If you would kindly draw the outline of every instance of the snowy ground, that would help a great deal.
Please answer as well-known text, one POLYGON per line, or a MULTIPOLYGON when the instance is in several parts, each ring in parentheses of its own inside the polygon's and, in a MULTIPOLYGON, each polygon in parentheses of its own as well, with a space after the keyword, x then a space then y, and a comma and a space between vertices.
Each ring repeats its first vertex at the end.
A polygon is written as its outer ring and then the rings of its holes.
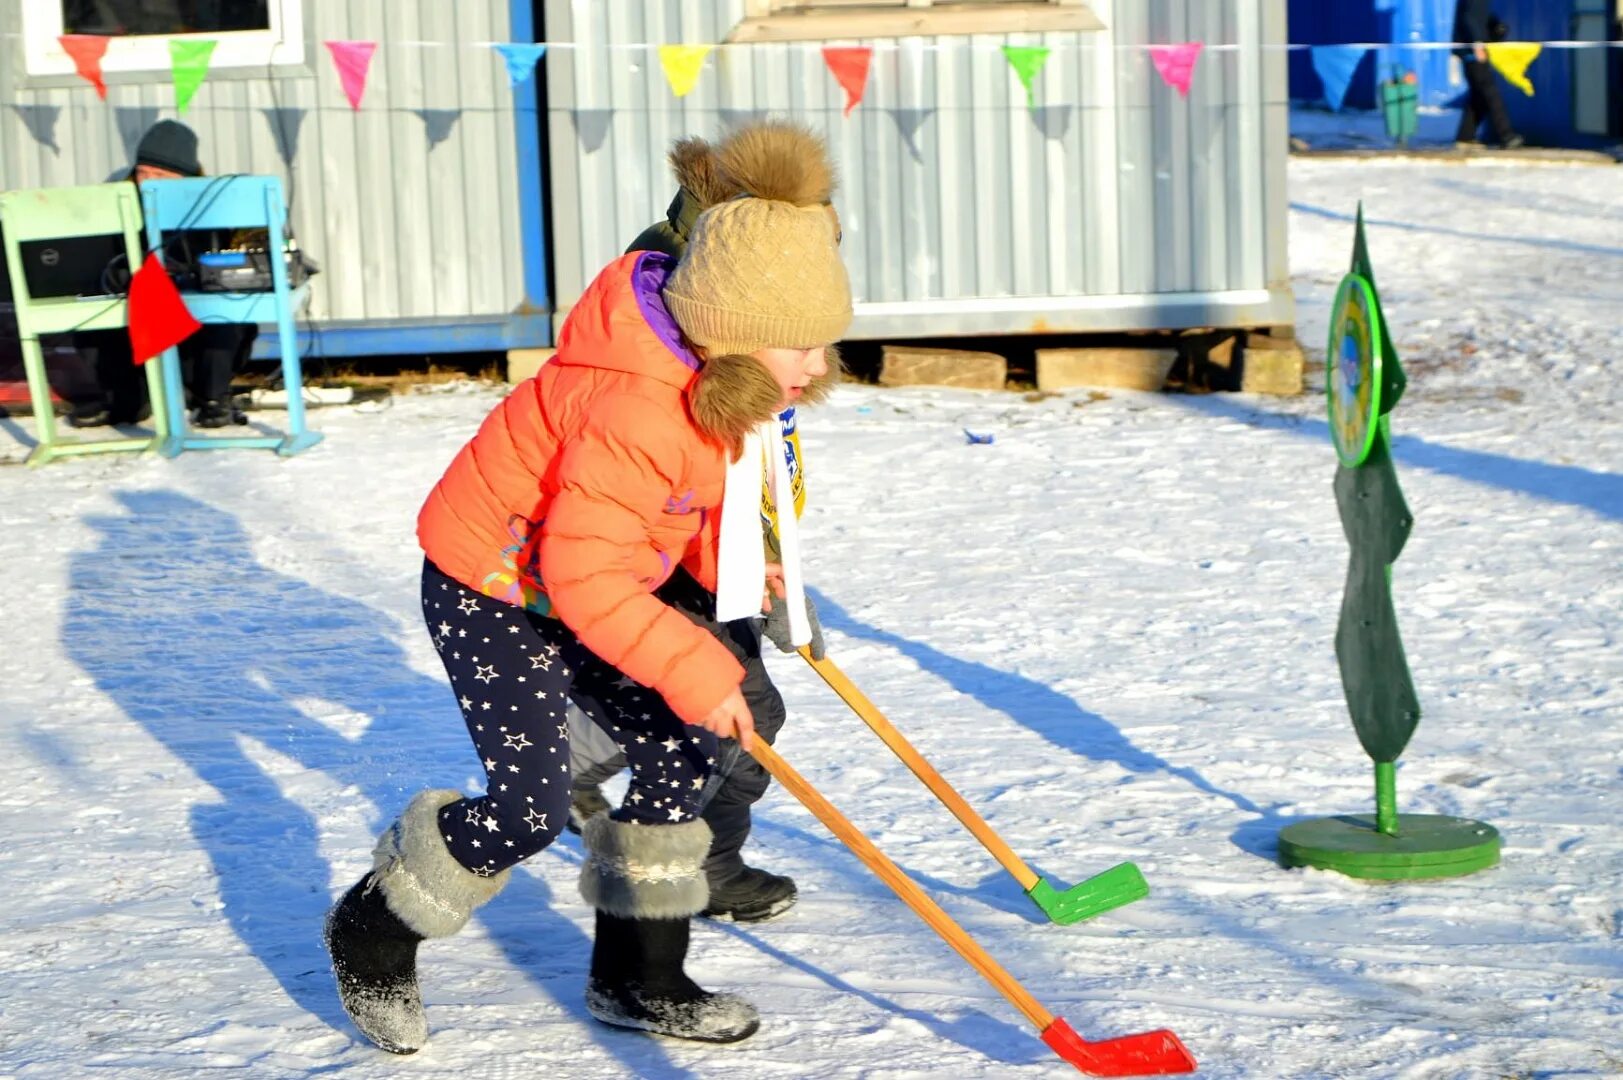
MULTIPOLYGON (((774 661, 792 713, 780 748, 1054 1012, 1090 1038, 1170 1025, 1213 1077, 1600 1077, 1623 1073, 1623 649, 1623 468, 1618 313, 1623 310, 1623 169, 1293 161, 1291 248, 1306 340, 1322 341, 1328 301, 1348 257, 1355 200, 1367 202, 1374 262, 1412 387, 1393 419, 1400 472, 1418 523, 1393 579, 1411 663, 1427 712, 1398 775, 1403 810, 1476 816, 1504 832, 1504 864, 1462 880, 1382 885, 1275 866, 1277 830, 1300 818, 1369 810, 1370 770, 1347 721, 1331 644, 1345 564, 1321 400, 1078 394, 1033 403, 1009 394, 848 387, 804 425, 812 491, 809 564, 834 658, 1035 868, 1064 885, 1131 858, 1152 882, 1149 899, 1073 928, 1047 925, 977 845, 797 660, 774 661), (963 428, 995 433, 993 445, 966 446, 963 428)), ((477 769, 416 610, 413 517, 424 493, 500 391, 465 387, 314 414, 328 442, 303 458, 194 453, 172 462, 119 456, 0 471, 0 750, 14 771, 1 800, 0 1076, 188 1077, 236 1067, 255 1077, 1056 1077, 1071 1075, 1013 1011, 790 798, 774 790, 759 811, 755 858, 799 879, 803 900, 788 918, 754 928, 702 927, 692 968, 703 982, 748 993, 765 1014, 761 1034, 731 1050, 698 1049, 595 1026, 581 1004, 591 919, 574 886, 580 851, 573 837, 541 856, 459 937, 423 949, 431 1045, 414 1059, 392 1059, 360 1041, 339 1010, 316 933, 328 899, 362 872, 373 834, 423 785, 476 785, 477 769)))

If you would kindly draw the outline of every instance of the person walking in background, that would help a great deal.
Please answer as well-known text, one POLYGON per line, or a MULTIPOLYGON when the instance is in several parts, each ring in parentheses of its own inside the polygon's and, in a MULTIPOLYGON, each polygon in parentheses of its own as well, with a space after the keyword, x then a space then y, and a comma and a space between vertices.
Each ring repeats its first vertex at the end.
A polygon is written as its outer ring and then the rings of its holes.
MULTIPOLYGON (((215 428, 247 423, 245 415, 231 403, 231 379, 244 368, 259 328, 252 324, 206 323, 178 346, 183 381, 194 427, 215 428)), ((72 337, 74 347, 96 374, 99 395, 76 405, 68 417, 69 424, 79 428, 137 423, 151 415, 144 378, 134 361, 127 329, 76 332, 72 337)), ((175 120, 160 120, 142 135, 128 179, 137 184, 203 175, 197 135, 187 126, 175 120)), ((164 258, 172 272, 190 262, 190 251, 216 248, 215 238, 180 233, 169 239, 164 258)))
POLYGON ((1486 42, 1503 40, 1506 28, 1493 14, 1490 0, 1457 0, 1453 40, 1462 46, 1454 50, 1462 63, 1467 84, 1467 99, 1463 107, 1455 147, 1464 148, 1480 145, 1478 130, 1484 120, 1488 122, 1499 145, 1505 149, 1516 149, 1526 142, 1512 127, 1497 81, 1496 74, 1488 60, 1486 42))

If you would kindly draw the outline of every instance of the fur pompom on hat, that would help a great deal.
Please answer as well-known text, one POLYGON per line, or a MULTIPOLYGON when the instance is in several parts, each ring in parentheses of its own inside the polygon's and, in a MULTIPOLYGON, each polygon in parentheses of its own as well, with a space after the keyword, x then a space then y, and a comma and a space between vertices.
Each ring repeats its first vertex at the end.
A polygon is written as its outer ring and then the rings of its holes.
POLYGON ((834 175, 823 140, 807 128, 792 123, 767 121, 737 131, 715 148, 714 166, 720 175, 716 188, 731 188, 741 193, 706 209, 695 222, 685 252, 663 291, 666 304, 688 339, 712 355, 747 354, 764 347, 796 348, 828 344, 842 337, 852 318, 849 281, 839 254, 837 220, 828 204, 834 188, 834 175))

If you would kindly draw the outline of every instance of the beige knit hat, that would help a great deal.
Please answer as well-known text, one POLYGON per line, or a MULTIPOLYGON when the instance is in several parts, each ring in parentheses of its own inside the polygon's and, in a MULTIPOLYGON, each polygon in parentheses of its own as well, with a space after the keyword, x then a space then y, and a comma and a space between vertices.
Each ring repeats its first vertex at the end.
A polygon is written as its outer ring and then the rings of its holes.
POLYGON ((804 347, 834 343, 844 334, 852 318, 849 280, 839 254, 838 222, 828 204, 833 188, 833 175, 823 140, 806 128, 787 122, 763 122, 737 131, 717 148, 717 166, 743 194, 704 210, 693 225, 685 252, 664 288, 665 303, 688 339, 714 356, 747 354, 764 347, 804 347))

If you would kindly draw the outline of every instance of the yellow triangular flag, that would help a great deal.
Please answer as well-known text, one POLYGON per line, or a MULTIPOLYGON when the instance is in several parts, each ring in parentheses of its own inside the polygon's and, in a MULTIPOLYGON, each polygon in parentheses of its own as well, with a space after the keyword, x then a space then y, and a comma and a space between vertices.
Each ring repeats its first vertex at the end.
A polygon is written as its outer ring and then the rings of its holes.
POLYGON ((683 97, 694 88, 704 63, 714 45, 660 45, 659 50, 660 61, 672 93, 678 98, 683 97))
POLYGON ((1542 44, 1523 42, 1503 42, 1485 44, 1489 63, 1510 83, 1529 96, 1534 96, 1534 87, 1526 75, 1527 69, 1542 50, 1542 44))

